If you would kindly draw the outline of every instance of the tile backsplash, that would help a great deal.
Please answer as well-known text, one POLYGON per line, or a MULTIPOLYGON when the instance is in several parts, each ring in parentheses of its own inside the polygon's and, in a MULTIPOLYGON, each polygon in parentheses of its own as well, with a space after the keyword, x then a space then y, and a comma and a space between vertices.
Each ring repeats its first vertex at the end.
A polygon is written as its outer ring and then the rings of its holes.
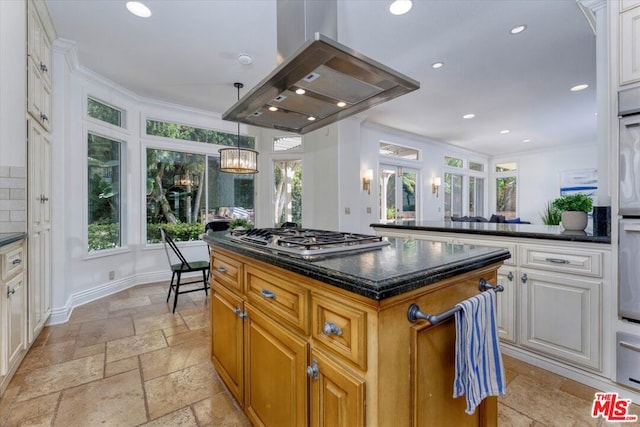
POLYGON ((26 231, 26 168, 14 166, 0 166, 0 233, 9 232, 22 232, 26 231))

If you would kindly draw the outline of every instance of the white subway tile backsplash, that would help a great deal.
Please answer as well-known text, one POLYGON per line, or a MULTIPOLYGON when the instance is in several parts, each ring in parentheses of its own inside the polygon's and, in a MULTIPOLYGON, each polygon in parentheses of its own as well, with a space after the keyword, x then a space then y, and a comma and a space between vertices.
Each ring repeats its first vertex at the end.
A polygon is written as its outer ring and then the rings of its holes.
POLYGON ((14 166, 10 167, 10 176, 16 178, 26 178, 26 168, 22 167, 17 167, 14 166))
POLYGON ((15 166, 0 166, 0 232, 22 232, 26 230, 26 168, 15 166))
POLYGON ((10 198, 10 191, 11 190, 7 189, 0 188, 0 200, 9 200, 10 198))
POLYGON ((8 211, 0 210, 0 222, 9 222, 10 218, 10 211, 8 211))
POLYGON ((27 190, 23 189, 13 188, 15 189, 10 189, 10 194, 9 199, 12 200, 25 200, 26 198, 26 191, 27 190))
POLYGON ((11 168, 7 166, 0 166, 0 177, 10 177, 10 170, 11 168))

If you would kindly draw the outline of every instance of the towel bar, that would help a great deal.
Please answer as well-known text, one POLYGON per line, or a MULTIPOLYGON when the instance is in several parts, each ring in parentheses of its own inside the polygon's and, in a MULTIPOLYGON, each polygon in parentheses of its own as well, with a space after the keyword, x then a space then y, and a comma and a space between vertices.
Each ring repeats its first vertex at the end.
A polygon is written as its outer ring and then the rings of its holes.
MULTIPOLYGON (((456 306, 448 310, 436 315, 429 315, 422 312, 417 304, 413 303, 408 307, 407 316, 408 320, 413 323, 420 319, 429 321, 433 325, 441 322, 453 316, 456 312, 461 310, 461 308, 456 306)), ((479 289, 482 291, 493 289, 497 292, 502 292, 504 289, 502 285, 491 285, 484 279, 479 279, 479 289)))

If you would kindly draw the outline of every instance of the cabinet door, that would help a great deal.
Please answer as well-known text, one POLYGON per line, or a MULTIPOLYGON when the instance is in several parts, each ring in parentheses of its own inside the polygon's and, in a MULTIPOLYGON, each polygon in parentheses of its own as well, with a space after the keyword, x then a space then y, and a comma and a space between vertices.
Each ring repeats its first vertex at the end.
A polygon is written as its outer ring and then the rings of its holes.
POLYGON ((212 285, 211 300, 211 360, 221 378, 239 403, 243 405, 243 318, 244 308, 242 300, 214 281, 212 285))
POLYGON ((540 273, 533 270, 521 269, 520 330, 519 339, 521 345, 541 353, 600 371, 601 351, 601 318, 602 282, 578 278, 569 275, 540 273))
POLYGON ((253 426, 282 427, 292 426, 303 427, 307 425, 308 405, 307 379, 306 372, 308 353, 306 342, 257 311, 247 304, 248 314, 246 321, 245 346, 245 411, 253 426))
POLYGON ((497 315, 499 336, 502 341, 511 342, 515 342, 515 335, 516 321, 515 316, 516 290, 514 285, 517 275, 517 271, 515 268, 503 266, 498 271, 497 283, 504 288, 503 292, 496 293, 497 299, 497 315))
POLYGON ((28 112, 48 131, 50 128, 50 117, 51 91, 47 82, 43 79, 43 75, 34 61, 31 58, 28 62, 27 89, 28 112))
POLYGON ((640 39, 640 8, 636 7, 626 11, 621 14, 620 53, 621 56, 620 61, 621 84, 625 84, 640 81, 640 42, 637 41, 640 39))
POLYGON ((308 374, 311 378, 310 396, 311 416, 310 426, 315 427, 349 427, 364 426, 365 392, 365 386, 364 381, 353 375, 327 357, 316 351, 312 351, 312 363, 308 369, 308 374))
POLYGON ((29 234, 28 245, 28 255, 29 317, 30 322, 29 333, 29 343, 35 339, 49 317, 51 310, 51 243, 50 178, 50 143, 49 136, 39 124, 30 118, 28 122, 28 152, 29 162, 28 207, 29 216, 28 227, 29 234))
POLYGON ((18 360, 23 349, 26 349, 26 298, 24 280, 24 274, 20 273, 8 282, 3 289, 4 293, 1 297, 7 298, 6 327, 6 350, 7 348, 6 359, 7 363, 3 368, 2 374, 6 374, 18 360))

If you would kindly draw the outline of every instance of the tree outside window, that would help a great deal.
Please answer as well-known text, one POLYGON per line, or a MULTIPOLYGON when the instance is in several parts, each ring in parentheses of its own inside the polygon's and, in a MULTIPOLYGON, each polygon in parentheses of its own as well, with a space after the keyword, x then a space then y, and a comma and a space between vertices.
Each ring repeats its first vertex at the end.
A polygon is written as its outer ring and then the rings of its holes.
POLYGON ((302 163, 301 159, 274 160, 274 180, 275 184, 274 193, 274 210, 275 225, 278 226, 286 222, 294 222, 300 226, 302 223, 302 163))
POLYGON ((495 181, 496 185, 496 215, 502 215, 508 219, 515 218, 517 215, 517 163, 513 162, 496 164, 496 177, 495 181))

